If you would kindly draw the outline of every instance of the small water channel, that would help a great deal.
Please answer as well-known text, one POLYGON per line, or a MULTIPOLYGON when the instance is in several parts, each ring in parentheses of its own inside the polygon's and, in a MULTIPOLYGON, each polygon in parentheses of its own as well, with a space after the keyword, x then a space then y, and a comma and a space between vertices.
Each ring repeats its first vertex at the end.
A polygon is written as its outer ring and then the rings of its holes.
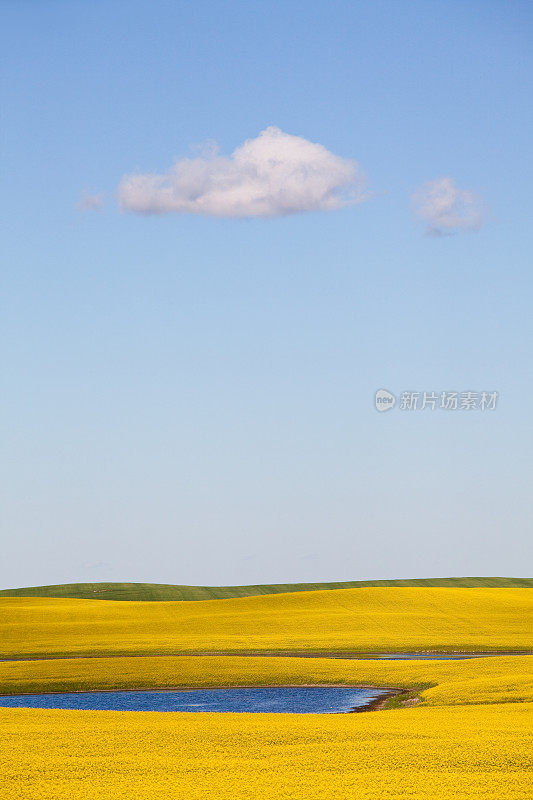
POLYGON ((401 653, 396 653, 392 654, 382 654, 373 656, 371 655, 361 657, 369 660, 460 660, 490 657, 496 656, 500 654, 423 654, 401 653))

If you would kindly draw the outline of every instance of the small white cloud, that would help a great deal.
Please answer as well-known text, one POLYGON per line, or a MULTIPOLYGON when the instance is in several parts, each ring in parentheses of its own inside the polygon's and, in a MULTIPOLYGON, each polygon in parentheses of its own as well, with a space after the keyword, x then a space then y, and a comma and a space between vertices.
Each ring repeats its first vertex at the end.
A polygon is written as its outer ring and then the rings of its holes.
POLYGON ((308 211, 338 209, 367 199, 364 189, 364 177, 355 161, 334 155, 323 146, 283 132, 278 127, 269 127, 253 139, 249 139, 236 149, 230 157, 219 155, 216 146, 211 143, 196 157, 179 159, 165 174, 137 174, 124 176, 118 188, 118 201, 121 210, 146 214, 187 213, 219 217, 273 217, 308 211))
POLYGON ((452 178, 446 177, 424 183, 412 196, 414 212, 427 226, 427 233, 431 235, 439 235, 452 234, 462 230, 476 230, 480 228, 483 222, 483 204, 481 198, 471 191, 460 189, 452 178))
POLYGON ((103 207, 105 195, 103 193, 97 194, 91 194, 85 192, 79 201, 76 205, 77 210, 84 212, 91 211, 100 211, 103 207))

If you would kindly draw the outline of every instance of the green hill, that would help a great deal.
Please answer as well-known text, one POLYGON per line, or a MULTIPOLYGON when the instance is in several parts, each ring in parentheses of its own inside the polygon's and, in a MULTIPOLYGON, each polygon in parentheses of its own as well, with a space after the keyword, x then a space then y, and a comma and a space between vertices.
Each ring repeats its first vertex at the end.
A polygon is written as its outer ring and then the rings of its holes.
POLYGON ((0 596, 19 597, 55 597, 128 601, 165 601, 223 599, 239 597, 306 591, 329 590, 375 586, 407 587, 412 586, 425 587, 454 587, 473 588, 480 587, 503 588, 516 587, 533 588, 533 578, 474 577, 460 577, 456 578, 433 578, 317 583, 272 584, 262 585, 228 586, 195 586, 145 583, 82 583, 53 585, 1 590, 0 596))

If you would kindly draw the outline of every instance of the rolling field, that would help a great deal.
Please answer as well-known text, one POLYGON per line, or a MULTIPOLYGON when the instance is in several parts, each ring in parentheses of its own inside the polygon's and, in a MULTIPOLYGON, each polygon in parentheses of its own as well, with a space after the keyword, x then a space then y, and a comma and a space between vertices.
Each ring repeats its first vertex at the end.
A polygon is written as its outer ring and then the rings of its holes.
POLYGON ((318 715, 211 714, 132 712, 52 711, 0 708, 0 767, 3 800, 193 800, 333 800, 521 800, 531 800, 530 750, 531 706, 524 704, 498 704, 485 706, 423 707, 364 714, 318 715))
POLYGON ((94 654, 151 654, 207 652, 330 651, 361 652, 426 651, 527 651, 533 649, 533 630, 530 622, 533 603, 533 592, 524 588, 493 589, 376 587, 295 593, 197 602, 128 602, 62 599, 0 597, 0 658, 94 654))
MULTIPOLYGON (((530 590, 523 588, 365 587, 196 602, 126 602, 78 599, 0 598, 0 638, 3 657, 17 660, 0 662, 0 693, 207 686, 336 684, 404 688, 420 698, 420 704, 370 713, 320 715, 59 711, 0 707, 0 767, 2 800, 250 800, 457 800, 530 800, 529 749, 533 710, 533 655, 499 656, 461 661, 383 661, 267 656, 268 651, 396 651, 413 650, 516 651, 533 649, 530 590), (247 650, 265 654, 256 656, 234 655, 247 650), (97 654, 96 658, 64 657, 97 654), (175 651, 192 655, 161 655, 175 651)), ((400 696, 389 705, 402 704, 400 696)))
POLYGON ((231 586, 195 586, 145 583, 83 583, 50 585, 0 590, 0 596, 23 597, 53 597, 87 599, 99 599, 129 601, 164 601, 221 599, 305 591, 317 591, 347 588, 380 587, 451 587, 474 588, 533 588, 533 578, 483 577, 457 577, 455 578, 437 578, 315 583, 277 584, 231 586))
POLYGON ((325 684, 368 685, 422 690, 421 697, 425 705, 445 705, 520 702, 533 701, 533 656, 502 656, 459 661, 382 661, 311 658, 224 656, 167 656, 167 657, 64 659, 0 662, 0 694, 92 690, 110 690, 143 688, 292 685, 325 684))

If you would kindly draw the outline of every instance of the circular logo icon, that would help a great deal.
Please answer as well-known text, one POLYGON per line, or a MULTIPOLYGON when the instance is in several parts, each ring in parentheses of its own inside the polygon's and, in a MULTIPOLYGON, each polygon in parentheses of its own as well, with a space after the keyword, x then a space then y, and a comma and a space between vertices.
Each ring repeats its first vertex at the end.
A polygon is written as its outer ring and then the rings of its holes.
POLYGON ((375 392, 375 406, 376 410, 380 412, 384 412, 389 410, 393 408, 396 402, 396 398, 394 394, 385 389, 381 389, 375 392))

